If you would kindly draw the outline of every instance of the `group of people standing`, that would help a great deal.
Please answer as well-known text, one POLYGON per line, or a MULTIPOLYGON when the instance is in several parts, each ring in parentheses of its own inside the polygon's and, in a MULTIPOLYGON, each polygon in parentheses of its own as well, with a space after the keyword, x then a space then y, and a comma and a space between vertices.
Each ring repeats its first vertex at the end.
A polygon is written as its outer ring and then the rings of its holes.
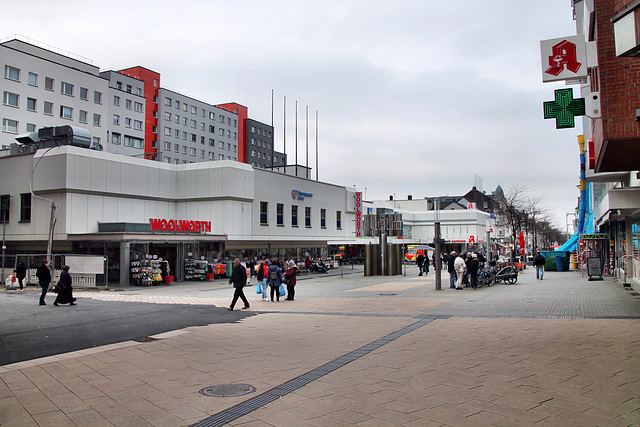
MULTIPOLYGON (((261 262, 255 264, 255 271, 258 282, 262 288, 262 301, 280 302, 280 285, 286 284, 286 296, 285 300, 293 301, 295 296, 296 276, 298 268, 297 264, 292 260, 286 263, 287 268, 283 274, 283 269, 280 263, 276 260, 271 260, 267 258, 261 262)), ((229 283, 234 285, 235 290, 233 300, 228 309, 232 311, 239 297, 244 303, 243 309, 249 309, 250 305, 242 289, 246 286, 247 278, 246 268, 240 262, 237 257, 234 261, 234 268, 229 283)))
POLYGON ((447 268, 450 275, 450 288, 460 290, 464 289, 463 280, 466 276, 470 285, 471 289, 476 290, 478 285, 477 276, 481 262, 485 261, 484 257, 480 254, 472 252, 465 254, 461 253, 459 256, 455 251, 452 251, 447 258, 447 268))

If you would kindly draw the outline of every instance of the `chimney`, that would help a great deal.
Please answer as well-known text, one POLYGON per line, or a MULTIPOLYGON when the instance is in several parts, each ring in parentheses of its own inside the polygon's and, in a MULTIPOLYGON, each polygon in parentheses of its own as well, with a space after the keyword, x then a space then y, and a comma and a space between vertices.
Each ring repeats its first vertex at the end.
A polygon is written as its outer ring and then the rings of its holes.
POLYGON ((412 200, 412 195, 408 195, 408 200, 412 200))

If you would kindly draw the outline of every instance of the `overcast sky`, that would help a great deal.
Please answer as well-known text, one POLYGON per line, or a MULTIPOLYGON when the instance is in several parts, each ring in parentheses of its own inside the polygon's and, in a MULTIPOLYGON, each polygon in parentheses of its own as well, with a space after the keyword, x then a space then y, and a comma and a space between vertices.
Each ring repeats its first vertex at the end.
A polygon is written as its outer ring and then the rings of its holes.
POLYGON ((489 194, 499 184, 507 191, 514 186, 528 186, 564 230, 566 212, 573 212, 577 204, 579 177, 578 137, 583 123, 578 118, 575 129, 556 130, 554 120, 543 120, 542 102, 554 98, 554 89, 564 87, 563 83, 542 83, 539 41, 576 34, 570 0, 461 0, 335 1, 279 0, 85 1, 33 0, 3 4, 3 37, 19 34, 87 58, 103 70, 142 66, 160 73, 162 86, 212 104, 235 102, 249 107, 249 117, 271 125, 273 90, 276 149, 282 152, 284 133, 290 163, 295 162, 295 102, 298 102, 297 163, 306 165, 305 108, 309 109, 309 162, 315 180, 315 116, 319 113, 319 180, 358 188, 369 200, 395 198, 465 194, 474 184, 474 174, 482 177, 484 190, 489 194), (285 131, 282 97, 287 98, 285 131))

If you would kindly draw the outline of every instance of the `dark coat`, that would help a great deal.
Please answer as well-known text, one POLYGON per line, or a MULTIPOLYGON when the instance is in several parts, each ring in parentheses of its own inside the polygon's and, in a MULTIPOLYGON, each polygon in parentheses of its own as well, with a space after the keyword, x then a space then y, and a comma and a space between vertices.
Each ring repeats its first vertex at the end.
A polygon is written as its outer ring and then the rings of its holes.
POLYGON ((36 273, 36 277, 38 278, 40 282, 47 283, 51 283, 51 273, 49 269, 46 265, 42 264, 37 270, 36 273))
POLYGON ((269 268, 267 274, 268 285, 274 287, 279 287, 282 282, 282 275, 281 270, 274 262, 269 268), (276 279, 271 279, 271 274, 272 272, 276 272, 276 279))
POLYGON ((16 277, 20 279, 22 278, 23 280, 26 276, 26 265, 25 267, 24 263, 20 262, 16 268, 15 273, 16 271, 16 277))
POLYGON ((297 265, 295 266, 289 267, 285 273, 284 276, 290 280, 287 286, 295 286, 297 281, 297 279, 296 274, 298 269, 297 265))
POLYGON ((454 269, 455 257, 450 255, 449 255, 447 260, 448 272, 452 274, 455 274, 455 267, 454 269))
POLYGON ((471 273, 477 273, 479 266, 479 261, 475 258, 470 258, 466 263, 468 271, 471 273))
POLYGON ((239 264, 233 267, 232 274, 228 283, 233 284, 233 288, 242 288, 246 285, 247 277, 245 267, 241 265, 243 264, 239 264))
POLYGON ((545 265, 546 263, 546 259, 541 254, 537 254, 534 258, 533 263, 535 265, 545 265))
POLYGON ((72 279, 69 272, 63 271, 60 276, 60 278, 56 287, 57 291, 57 296, 55 302, 61 304, 71 303, 75 301, 72 294, 72 279))

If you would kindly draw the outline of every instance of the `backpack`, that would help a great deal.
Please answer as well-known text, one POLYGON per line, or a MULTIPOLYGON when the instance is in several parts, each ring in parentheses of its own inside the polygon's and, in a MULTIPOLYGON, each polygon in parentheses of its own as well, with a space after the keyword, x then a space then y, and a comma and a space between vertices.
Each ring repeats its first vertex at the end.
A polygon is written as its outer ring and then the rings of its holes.
POLYGON ((270 274, 270 279, 275 281, 276 279, 277 281, 277 271, 272 271, 270 274))

